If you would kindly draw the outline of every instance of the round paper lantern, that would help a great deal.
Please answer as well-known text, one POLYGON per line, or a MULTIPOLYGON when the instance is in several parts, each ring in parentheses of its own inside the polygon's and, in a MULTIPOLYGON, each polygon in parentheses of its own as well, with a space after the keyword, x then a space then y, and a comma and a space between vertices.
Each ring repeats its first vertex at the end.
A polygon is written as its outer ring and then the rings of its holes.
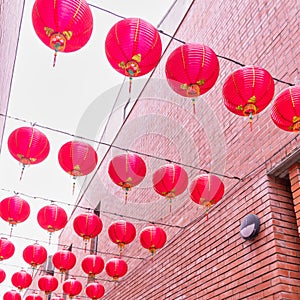
POLYGON ((154 255, 156 251, 156 250, 161 248, 165 245, 167 238, 165 231, 161 228, 157 226, 153 225, 152 225, 143 229, 140 234, 140 242, 143 247, 149 250, 152 255, 154 255))
POLYGON ((21 180, 24 169, 28 165, 37 164, 41 162, 48 156, 50 149, 49 141, 45 135, 34 127, 20 127, 11 133, 8 139, 8 148, 11 155, 23 165, 23 166, 20 178, 21 180))
POLYGON ((36 0, 32 12, 32 20, 35 32, 41 41, 46 45, 55 51, 55 58, 58 51, 63 52, 72 52, 80 49, 89 41, 93 28, 93 19, 91 11, 88 4, 85 0, 56 0, 50 2, 46 0, 36 0))
POLYGON ((50 275, 43 275, 45 276, 41 276, 38 281, 38 286, 40 289, 40 290, 44 291, 45 294, 48 295, 57 289, 58 285, 58 281, 54 276, 50 275))
POLYGON ((300 128, 300 86, 292 86, 285 89, 280 93, 276 96, 271 110, 271 118, 275 125, 281 129, 290 132, 299 132, 300 128))
POLYGON ((143 76, 153 70, 157 65, 161 57, 162 47, 160 36, 156 28, 149 23, 139 18, 129 18, 117 22, 110 30, 107 35, 105 43, 105 50, 108 61, 116 71, 126 76, 133 77, 143 76))
POLYGON ((39 265, 43 264, 46 261, 47 257, 47 250, 42 246, 37 243, 35 243, 35 244, 27 246, 23 251, 23 258, 27 264, 28 263, 32 268, 36 268, 39 265))
POLYGON ((127 221, 120 220, 120 221, 113 222, 109 227, 108 229, 108 233, 110 240, 114 243, 118 245, 120 253, 122 252, 125 246, 125 245, 130 243, 135 239, 136 235, 136 230, 133 224, 127 221))
MULTIPOLYGON (((13 196, 3 199, 0 203, 0 215, 3 220, 7 222, 11 225, 13 226, 17 224, 23 222, 29 217, 30 213, 30 207, 28 203, 23 199, 18 196, 13 196)), ((11 232, 12 230, 13 227, 11 227, 11 232)))
POLYGON ((223 88, 223 95, 224 103, 228 110, 237 115, 242 116, 249 116, 250 127, 252 123, 253 115, 257 114, 264 110, 272 100, 274 93, 274 81, 271 75, 263 68, 256 66, 246 66, 235 71, 226 78, 223 88))
POLYGON ((22 271, 17 272, 12 275, 11 281, 13 285, 21 291, 23 289, 27 288, 31 285, 32 281, 32 276, 24 270, 20 270, 22 271))
POLYGON ((94 278, 95 276, 95 275, 99 274, 103 271, 104 267, 104 260, 99 255, 93 254, 91 254, 84 257, 81 263, 82 270, 91 278, 94 278))
POLYGON ((224 185, 222 181, 216 175, 210 174, 203 174, 196 177, 192 182, 189 190, 190 194, 190 198, 196 203, 203 206, 206 210, 206 215, 208 219, 208 211, 210 207, 218 202, 223 197, 224 193, 224 185))
POLYGON ((94 282, 87 284, 85 291, 87 296, 93 300, 99 299, 100 298, 104 295, 105 291, 104 287, 100 283, 94 282))
POLYGON ((146 165, 144 161, 141 157, 136 154, 130 153, 125 153, 127 154, 122 154, 115 157, 110 161, 108 169, 108 173, 113 182, 117 185, 121 187, 125 190, 125 199, 127 199, 128 193, 132 188, 140 183, 144 178, 146 174, 146 165))
POLYGON ((62 273, 64 273, 70 270, 75 266, 76 262, 76 258, 75 254, 70 251, 66 249, 62 250, 61 250, 55 253, 52 258, 53 265, 62 273))
POLYGON ((3 300, 21 300, 21 296, 20 293, 14 290, 13 290, 6 292, 3 296, 3 300))
POLYGON ((193 100, 193 104, 195 104, 195 98, 205 93, 211 89, 217 80, 219 73, 219 62, 216 54, 211 48, 205 45, 190 43, 186 43, 173 51, 168 58, 165 68, 165 71, 169 86, 178 94, 185 97, 191 97, 193 100))
POLYGON ((25 300, 43 300, 43 297, 39 295, 35 292, 33 292, 33 293, 26 296, 25 300))
POLYGON ((188 183, 188 176, 185 170, 181 166, 174 164, 166 164, 158 169, 153 175, 152 180, 154 189, 158 194, 163 196, 168 199, 171 204, 172 199, 181 194, 186 190, 188 183))
MULTIPOLYGON (((75 179, 79 176, 83 176, 87 175, 92 172, 95 168, 97 164, 98 160, 97 154, 94 148, 87 143, 79 141, 71 141, 66 143, 61 147, 59 151, 58 156, 59 163, 62 169, 69 174, 75 179)), ((73 192, 74 190, 74 184, 73 186, 73 192)))
POLYGON ((15 251, 15 247, 13 243, 7 239, 3 237, 1 237, 0 240, 0 261, 8 259, 13 256, 13 255, 15 251))
POLYGON ((119 278, 124 276, 127 273, 128 269, 127 263, 122 259, 120 258, 111 258, 106 264, 105 269, 108 276, 112 277, 115 282, 118 281, 119 278))
POLYGON ((4 270, 0 269, 0 283, 1 283, 5 280, 6 276, 6 274, 4 270))
POLYGON ((65 294, 69 295, 70 299, 71 298, 79 294, 82 290, 82 286, 81 282, 75 279, 76 278, 72 278, 65 281, 64 282, 62 287, 65 294))
POLYGON ((83 213, 76 216, 73 222, 73 226, 76 233, 78 235, 83 238, 84 241, 86 242, 100 234, 101 231, 103 226, 101 219, 95 214, 91 212, 87 212, 89 213, 83 213))

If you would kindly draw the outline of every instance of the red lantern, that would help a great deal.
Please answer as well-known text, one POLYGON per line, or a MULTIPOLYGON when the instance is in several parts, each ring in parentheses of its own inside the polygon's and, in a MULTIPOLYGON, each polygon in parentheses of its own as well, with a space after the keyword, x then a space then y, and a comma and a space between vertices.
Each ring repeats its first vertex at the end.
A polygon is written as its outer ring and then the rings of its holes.
MULTIPOLYGON (((77 141, 68 142, 61 147, 59 151, 58 156, 59 163, 63 170, 69 174, 73 176, 74 179, 79 176, 83 176, 87 175, 93 171, 97 165, 98 159, 96 151, 88 143, 77 141)), ((73 185, 73 192, 74 190, 74 183, 73 185)))
POLYGON ((14 196, 3 199, 0 203, 0 215, 2 219, 12 225, 11 230, 12 233, 13 226, 19 223, 23 222, 29 217, 30 213, 30 207, 28 203, 23 199, 17 196, 14 196))
POLYGON ((228 110, 239 116, 249 116, 250 127, 252 123, 253 115, 260 113, 264 109, 268 106, 272 99, 274 94, 274 81, 271 75, 263 68, 256 66, 246 66, 233 72, 226 80, 223 87, 223 95, 224 103, 228 110))
POLYGON ((64 273, 71 269, 75 266, 76 262, 76 256, 70 251, 66 249, 65 250, 61 250, 55 253, 52 258, 53 265, 62 273, 64 273))
POLYGON ((211 89, 217 80, 219 73, 219 61, 214 51, 206 45, 187 43, 175 49, 168 58, 165 69, 167 79, 170 86, 175 92, 182 96, 192 98, 194 107, 195 110, 195 98, 205 93, 211 89))
POLYGON ((67 280, 63 283, 63 290, 65 294, 69 295, 70 299, 71 298, 79 294, 82 290, 82 286, 81 282, 75 279, 76 278, 72 278, 67 280))
POLYGON ((95 238, 98 234, 99 235, 102 229, 103 225, 101 219, 95 214, 90 212, 88 213, 83 213, 79 215, 75 218, 73 222, 73 226, 75 231, 79 236, 83 238, 83 240, 87 243, 91 238, 95 238))
POLYGON ((192 182, 190 186, 190 197, 194 202, 203 206, 206 210, 206 215, 208 219, 208 211, 210 207, 218 202, 223 197, 224 193, 224 185, 222 181, 216 175, 210 174, 203 174, 196 177, 192 182))
POLYGON ((35 292, 31 294, 30 294, 27 296, 26 296, 25 300, 43 300, 43 297, 39 295, 35 292))
POLYGON ((49 237, 49 241, 50 241, 52 233, 61 229, 64 228, 67 223, 68 219, 67 215, 64 209, 54 204, 50 204, 40 209, 37 215, 37 220, 39 224, 42 228, 46 230, 50 233, 49 237))
POLYGON ((12 242, 3 237, 1 237, 0 240, 0 261, 7 259, 8 259, 13 256, 13 255, 15 251, 15 247, 12 242))
POLYGON ((138 18, 128 18, 118 22, 109 30, 105 43, 105 50, 108 61, 116 71, 126 76, 132 77, 136 77, 144 75, 148 73, 156 67, 161 57, 162 47, 161 40, 158 32, 154 26, 143 20, 138 18))
POLYGON ((94 278, 95 276, 95 275, 99 274, 103 271, 104 267, 104 261, 101 256, 94 254, 92 254, 85 257, 84 257, 81 263, 82 270, 91 278, 94 278))
POLYGON ((106 264, 105 269, 108 276, 112 277, 115 282, 121 277, 125 275, 127 273, 128 269, 127 263, 122 259, 120 258, 111 258, 106 264))
POLYGON ((188 176, 185 170, 181 166, 174 164, 166 164, 157 170, 153 175, 152 181, 154 186, 154 190, 159 194, 163 196, 168 199, 171 204, 172 199, 181 194, 186 190, 188 183, 188 176))
POLYGON ((122 252, 125 246, 125 245, 130 243, 135 239, 136 235, 136 230, 133 224, 127 221, 120 220, 115 222, 110 225, 108 229, 108 233, 110 240, 114 243, 118 245, 120 253, 122 252))
POLYGON ((104 295, 105 291, 104 286, 99 283, 93 282, 88 284, 85 291, 86 291, 86 295, 93 300, 99 299, 100 298, 104 295))
POLYGON ((20 127, 11 133, 8 139, 8 145, 9 151, 14 158, 20 162, 23 166, 20 178, 21 180, 24 169, 28 165, 37 164, 41 162, 48 156, 50 149, 49 142, 46 136, 40 131, 33 127, 20 127))
POLYGON ((161 228, 157 226, 152 225, 145 228, 141 231, 140 236, 140 242, 143 247, 149 250, 152 255, 154 255, 156 251, 156 250, 161 248, 165 245, 167 238, 165 231, 161 228))
POLYGON ((293 86, 285 89, 280 93, 276 97, 273 104, 271 111, 271 117, 276 126, 283 130, 291 132, 299 132, 300 128, 300 86, 293 86))
POLYGON ((21 291, 22 289, 27 288, 31 285, 32 281, 32 276, 24 270, 20 270, 22 271, 17 272, 12 275, 11 281, 13 285, 21 291))
POLYGON ((125 191, 125 199, 127 199, 128 193, 132 188, 140 183, 144 178, 146 174, 146 165, 144 161, 141 157, 136 154, 126 153, 115 157, 111 160, 109 164, 108 171, 110 177, 115 184, 122 187, 125 191))
POLYGON ((27 263, 33 267, 31 268, 36 268, 37 266, 42 264, 46 261, 47 257, 47 250, 42 246, 36 243, 35 244, 27 246, 23 251, 23 258, 25 261, 27 263))
MULTIPOLYGON (((55 57, 58 51, 63 52, 72 52, 80 49, 89 41, 93 27, 93 19, 92 14, 87 2, 84 0, 58 0, 51 2, 44 0, 36 0, 32 12, 32 20, 35 31, 38 36, 43 43, 55 51, 55 57)), ((54 59, 53 67, 55 64, 55 59, 54 59)))
POLYGON ((4 270, 0 269, 0 283, 1 283, 5 280, 6 276, 6 274, 4 270))
POLYGON ((18 291, 13 290, 11 291, 6 292, 3 296, 3 300, 21 300, 21 296, 20 293, 16 292, 18 291))
POLYGON ((57 289, 58 285, 58 281, 55 276, 49 275, 43 275, 45 276, 41 276, 38 281, 38 286, 40 289, 40 290, 44 291, 46 295, 50 294, 51 293, 57 289))

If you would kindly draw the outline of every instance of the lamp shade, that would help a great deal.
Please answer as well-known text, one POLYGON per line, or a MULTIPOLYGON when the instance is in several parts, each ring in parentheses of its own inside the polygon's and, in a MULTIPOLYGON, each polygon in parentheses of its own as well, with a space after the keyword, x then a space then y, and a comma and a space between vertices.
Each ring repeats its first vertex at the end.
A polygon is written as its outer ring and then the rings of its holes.
POLYGON ((2 269, 0 269, 0 283, 1 283, 5 280, 6 276, 6 274, 4 270, 2 269))
POLYGON ((87 284, 85 291, 87 296, 93 300, 99 299, 104 295, 105 291, 104 287, 100 283, 94 282, 87 284))
POLYGON ((8 292, 4 293, 3 298, 3 300, 21 300, 21 296, 20 293, 14 290, 10 290, 12 291, 6 291, 8 292))
POLYGON ((91 254, 86 256, 82 259, 81 264, 82 269, 90 278, 94 278, 94 277, 102 272, 104 268, 104 262, 103 258, 98 255, 95 254, 91 254))
POLYGON ((127 273, 128 269, 127 263, 122 259, 120 258, 113 258, 108 261, 107 262, 105 268, 107 275, 113 278, 114 281, 116 281, 121 277, 122 277, 127 273))
POLYGON ((35 292, 32 293, 26 296, 25 300, 43 300, 43 297, 39 295, 35 292))
POLYGON ((3 237, 1 237, 0 240, 0 261, 8 259, 13 256, 13 255, 15 251, 15 247, 13 243, 7 239, 3 237))
POLYGON ((58 286, 58 282, 57 278, 51 275, 43 275, 45 276, 41 276, 38 280, 38 287, 47 295, 56 290, 58 286))
POLYGON ((62 287, 65 294, 69 295, 70 298, 72 298, 77 295, 82 291, 82 285, 80 281, 76 280, 76 278, 71 278, 65 281, 64 280, 62 287))
POLYGON ((70 251, 66 249, 62 249, 64 250, 57 251, 52 257, 52 261, 54 266, 62 273, 64 273, 70 270, 75 266, 76 262, 76 258, 75 254, 70 251))
POLYGON ((43 264, 46 261, 47 257, 47 252, 46 248, 41 245, 37 244, 39 243, 34 243, 36 244, 28 245, 23 251, 23 258, 27 264, 28 263, 31 267, 35 268, 39 265, 43 264))
POLYGON ((22 271, 17 272, 12 275, 11 281, 13 285, 21 291, 22 290, 29 287, 31 285, 32 281, 32 276, 24 270, 20 270, 22 271))

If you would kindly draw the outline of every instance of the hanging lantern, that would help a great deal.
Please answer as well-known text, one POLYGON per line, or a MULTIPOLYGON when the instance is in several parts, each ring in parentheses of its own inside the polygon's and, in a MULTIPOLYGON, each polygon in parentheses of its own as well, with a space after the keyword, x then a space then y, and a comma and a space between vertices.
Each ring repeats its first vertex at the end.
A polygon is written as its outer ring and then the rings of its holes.
POLYGON ((24 270, 20 270, 22 271, 17 272, 12 275, 11 281, 14 286, 20 290, 18 291, 22 291, 22 290, 27 288, 31 285, 32 281, 32 276, 24 270))
POLYGON ((39 295, 35 292, 33 292, 33 293, 26 296, 25 300, 43 300, 43 297, 39 295))
POLYGON ((125 202, 128 196, 128 192, 135 186, 139 184, 144 178, 146 174, 146 165, 144 161, 141 157, 136 154, 126 153, 127 154, 122 154, 115 157, 111 160, 109 164, 108 171, 110 177, 115 184, 122 187, 125 191, 125 202))
POLYGON ((49 142, 46 136, 40 131, 33 127, 20 127, 11 133, 8 139, 8 148, 11 155, 22 164, 22 169, 20 178, 21 180, 25 167, 33 164, 37 164, 43 161, 48 156, 50 149, 49 142))
POLYGON ((11 225, 11 230, 10 235, 11 235, 13 227, 14 226, 19 223, 23 222, 29 217, 30 213, 30 207, 28 203, 23 199, 18 196, 13 196, 3 199, 0 203, 0 215, 3 220, 7 222, 11 225))
POLYGON ((3 300, 21 300, 21 296, 20 293, 14 290, 13 290, 6 292, 3 296, 3 300))
POLYGON ((121 256, 121 254, 125 246, 125 245, 130 243, 135 239, 136 235, 136 230, 133 224, 127 221, 120 220, 115 222, 110 225, 108 229, 108 233, 110 240, 114 243, 118 245, 120 253, 121 256))
POLYGON ((85 291, 87 296, 93 300, 99 299, 104 295, 105 291, 104 287, 100 283, 92 282, 87 285, 85 291))
POLYGON ((264 109, 268 106, 272 99, 274 94, 274 81, 271 75, 263 68, 256 66, 246 66, 233 72, 226 80, 223 87, 223 95, 224 103, 228 110, 237 115, 242 116, 249 116, 250 127, 252 130, 252 125, 253 115, 260 113, 264 109))
POLYGON ((0 240, 0 261, 8 259, 13 256, 14 252, 15 252, 15 248, 14 244, 10 241, 3 237, 1 237, 0 240))
POLYGON ((271 109, 271 118, 275 125, 281 129, 290 132, 299 132, 300 128, 300 86, 292 86, 285 89, 280 93, 276 97, 274 101, 273 105, 271 109))
MULTIPOLYGON (((158 169, 153 175, 152 180, 155 191, 159 194, 163 196, 170 201, 170 206, 173 199, 177 196, 181 194, 186 190, 188 183, 188 176, 185 170, 181 166, 174 164, 166 164, 158 169)), ((170 208, 171 210, 171 205, 170 208)))
POLYGON ((5 280, 6 276, 6 274, 4 270, 0 269, 0 283, 1 283, 5 280))
POLYGON ((58 269, 62 274, 65 273, 70 270, 75 266, 76 262, 76 258, 75 254, 70 251, 66 249, 65 249, 57 252, 53 255, 52 260, 54 267, 58 269))
POLYGON ((64 282, 62 287, 65 294, 66 294, 71 298, 72 298, 77 295, 82 291, 82 286, 81 282, 75 279, 76 278, 73 278, 69 279, 64 282))
POLYGON ((39 224, 41 227, 49 232, 49 244, 51 239, 51 234, 56 231, 60 230, 66 226, 68 219, 67 215, 64 209, 54 204, 50 204, 40 209, 37 215, 37 220, 39 224))
POLYGON ((43 264, 46 261, 47 257, 47 250, 42 246, 36 243, 35 244, 27 246, 23 251, 23 258, 27 264, 28 263, 32 268, 36 268, 39 265, 43 264))
POLYGON ((208 211, 210 207, 218 202, 223 197, 224 193, 224 185, 222 181, 216 175, 210 174, 203 174, 196 177, 192 182, 190 186, 190 198, 196 203, 201 205, 205 208, 206 212, 206 217, 208 220, 208 211))
POLYGON ((45 276, 41 276, 38 281, 38 286, 40 289, 40 290, 44 291, 45 294, 48 295, 57 289, 58 285, 58 281, 55 276, 49 275, 43 275, 45 276))
POLYGON ((87 213, 83 213, 74 218, 73 225, 74 229, 77 235, 78 235, 83 238, 86 246, 88 244, 87 243, 91 238, 95 238, 98 234, 99 235, 102 229, 103 225, 101 220, 96 214, 89 212, 87 213))
POLYGON ((161 248, 165 245, 167 238, 167 236, 164 230, 157 226, 153 225, 145 228, 141 231, 140 236, 140 242, 143 247, 149 250, 152 255, 156 254, 156 250, 161 248))
POLYGON ((219 62, 216 54, 211 48, 205 45, 189 43, 187 43, 175 49, 170 55, 166 63, 165 71, 169 86, 178 94, 182 96, 192 98, 195 113, 195 98, 208 92, 214 85, 219 75, 219 62))
POLYGON ((55 66, 55 63, 57 52, 72 52, 80 49, 89 41, 93 28, 93 19, 92 14, 87 2, 84 0, 58 0, 51 2, 44 0, 36 0, 32 12, 32 20, 35 32, 43 43, 55 51, 53 66, 55 66))
MULTIPOLYGON (((97 154, 93 147, 87 143, 79 141, 72 141, 68 142, 61 147, 59 151, 58 156, 59 163, 63 170, 72 176, 74 180, 79 176, 83 176, 87 175, 92 172, 95 168, 97 164, 98 160, 97 154)), ((73 191, 74 193, 75 183, 73 183, 73 191)))
POLYGON ((95 276, 95 275, 99 274, 103 271, 104 267, 104 260, 99 255, 93 254, 91 254, 84 257, 81 263, 82 270, 91 278, 94 278, 95 276))
POLYGON ((105 269, 108 276, 112 277, 112 279, 116 282, 117 282, 119 278, 124 276, 127 273, 128 269, 127 263, 122 259, 120 258, 111 258, 106 264, 105 269))

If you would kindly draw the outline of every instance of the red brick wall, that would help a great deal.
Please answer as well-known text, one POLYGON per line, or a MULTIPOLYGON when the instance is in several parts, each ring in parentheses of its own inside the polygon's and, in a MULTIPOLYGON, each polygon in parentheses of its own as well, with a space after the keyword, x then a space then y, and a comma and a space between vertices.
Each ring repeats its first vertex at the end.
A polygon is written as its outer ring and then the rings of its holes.
POLYGON ((300 172, 300 168, 299 164, 294 164, 289 170, 289 176, 291 184, 291 192, 292 190, 294 208, 296 215, 298 229, 299 235, 300 233, 300 183, 299 178, 300 172))

